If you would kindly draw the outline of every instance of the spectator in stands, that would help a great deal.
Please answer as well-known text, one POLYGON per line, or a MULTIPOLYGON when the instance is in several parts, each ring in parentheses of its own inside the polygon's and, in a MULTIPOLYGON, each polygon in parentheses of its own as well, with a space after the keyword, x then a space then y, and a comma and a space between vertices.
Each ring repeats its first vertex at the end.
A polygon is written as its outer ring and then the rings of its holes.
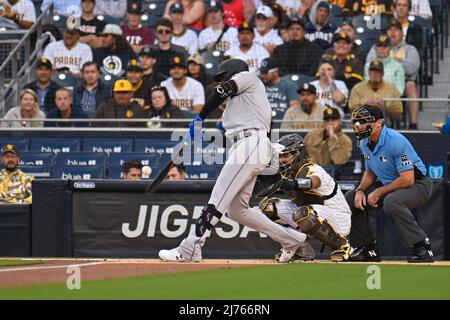
POLYGON ((394 10, 394 0, 346 0, 345 3, 344 12, 348 15, 353 15, 355 16, 361 14, 368 15, 372 16, 378 14, 392 14, 394 10))
POLYGON ((273 18, 273 13, 272 9, 268 6, 263 5, 258 8, 256 12, 256 19, 254 32, 255 36, 254 42, 262 46, 271 54, 275 48, 275 47, 283 44, 283 40, 278 34, 277 30, 273 28, 271 21, 273 18))
POLYGON ((33 178, 23 173, 18 167, 20 160, 19 151, 16 146, 9 144, 1 148, 1 161, 4 168, 0 173, 0 204, 32 204, 32 182, 33 178))
POLYGON ((53 12, 56 14, 66 16, 79 16, 81 15, 81 11, 80 0, 43 0, 43 1, 41 5, 41 11, 44 12, 52 3, 53 5, 53 12))
MULTIPOLYGON (((301 4, 300 8, 298 12, 298 17, 306 21, 308 20, 312 7, 316 1, 317 0, 301 0, 301 4)), ((297 17, 297 15, 291 17, 291 19, 296 19, 297 17)))
POLYGON ((225 23, 231 26, 236 28, 240 25, 245 21, 250 21, 255 11, 255 6, 252 0, 220 0, 224 8, 224 19, 225 23))
POLYGON ((202 56, 197 53, 192 56, 188 58, 187 65, 187 69, 188 71, 187 76, 192 78, 200 82, 203 86, 205 88, 210 85, 214 82, 211 75, 206 72, 204 65, 204 60, 202 56))
MULTIPOLYGON (((340 26, 339 32, 341 32, 347 35, 351 39, 350 46, 350 54, 355 56, 357 60, 359 60, 362 64, 366 59, 366 53, 355 41, 357 40, 356 36, 357 32, 355 28, 351 23, 350 21, 344 21, 340 26)), ((329 47, 326 51, 325 49, 324 55, 328 57, 332 57, 335 53, 334 46, 329 47)))
POLYGON ((74 88, 73 99, 74 105, 82 109, 89 117, 93 117, 99 105, 103 102, 111 99, 111 87, 105 84, 100 78, 100 69, 96 62, 91 61, 84 64, 82 70, 83 83, 79 84, 74 88))
POLYGON ((238 28, 238 37, 239 45, 232 45, 230 49, 226 51, 224 55, 227 57, 240 59, 244 61, 248 64, 249 71, 255 72, 259 69, 261 61, 266 58, 270 56, 269 52, 261 45, 254 41, 255 37, 254 29, 250 25, 249 23, 245 22, 238 28))
POLYGON ((335 67, 336 75, 336 79, 344 81, 350 92, 356 83, 363 81, 363 66, 362 62, 357 59, 355 55, 351 54, 352 42, 351 38, 347 34, 340 32, 335 35, 333 40, 334 54, 330 56, 325 54, 322 58, 327 61, 331 61, 335 67))
POLYGON ((115 18, 122 19, 125 15, 127 7, 127 0, 96 0, 96 4, 95 13, 97 15, 107 15, 111 16, 115 18))
MULTIPOLYGON (((402 96, 405 88, 405 72, 403 66, 397 61, 390 57, 391 42, 388 36, 382 33, 377 39, 375 45, 376 59, 382 61, 384 68, 384 75, 383 79, 388 82, 394 85, 402 96)), ((370 64, 372 61, 366 61, 364 77, 367 80, 369 77, 368 73, 370 64)))
POLYGON ((228 25, 224 21, 224 11, 223 6, 220 2, 216 1, 211 3, 207 10, 207 16, 210 22, 210 26, 200 32, 199 37, 199 51, 212 51, 216 50, 222 52, 222 53, 226 51, 230 48, 232 44, 237 42, 237 29, 228 25))
POLYGON ((80 37, 79 41, 83 43, 88 44, 93 50, 102 46, 102 40, 100 34, 103 30, 106 24, 105 22, 98 19, 94 14, 95 4, 96 6, 95 0, 81 0, 81 4, 82 14, 80 18, 80 24, 79 28, 80 32, 80 37))
POLYGON ((276 59, 280 64, 281 75, 290 74, 302 74, 310 76, 314 76, 317 70, 320 58, 322 54, 322 49, 317 44, 312 43, 305 39, 305 28, 302 20, 291 20, 288 25, 289 35, 290 41, 275 48, 272 57, 276 59))
POLYGON ((142 13, 141 8, 135 3, 127 9, 127 23, 121 26, 124 36, 135 52, 138 53, 145 47, 153 45, 154 41, 154 37, 153 33, 150 29, 146 27, 141 25, 141 19, 142 13))
POLYGON ((42 111, 47 112, 55 108, 56 108, 55 100, 55 95, 56 91, 60 86, 55 82, 51 80, 53 69, 51 61, 45 58, 41 58, 38 62, 36 68, 36 80, 31 82, 27 84, 24 88, 33 90, 39 97, 39 106, 42 111))
POLYGON ((289 107, 298 107, 300 103, 298 98, 297 89, 293 82, 280 78, 279 62, 271 57, 264 59, 261 63, 260 72, 260 76, 266 88, 267 96, 272 108, 272 115, 273 119, 281 120, 289 107))
POLYGON ((139 61, 135 59, 131 59, 126 68, 126 77, 128 81, 132 84, 133 95, 132 100, 138 103, 143 109, 148 109, 150 105, 150 96, 151 88, 148 83, 143 80, 143 69, 139 61))
POLYGON ((384 80, 384 70, 383 63, 378 60, 374 60, 370 63, 369 70, 369 80, 361 82, 354 87, 349 98, 349 108, 352 113, 358 106, 366 104, 377 107, 388 115, 390 119, 397 119, 401 117, 403 111, 403 107, 401 101, 384 101, 385 98, 400 99, 400 94, 394 85, 384 80))
POLYGON ((43 121, 26 121, 29 120, 42 120, 46 118, 45 113, 40 110, 39 105, 39 99, 37 95, 33 90, 29 89, 25 89, 21 91, 19 97, 20 105, 9 110, 5 115, 3 119, 6 120, 21 120, 17 121, 2 122, 2 127, 11 127, 15 128, 26 127, 43 127, 43 121))
POLYGON ((270 2, 269 5, 272 10, 273 14, 272 20, 271 23, 271 27, 277 31, 285 25, 287 21, 291 20, 290 19, 287 15, 284 10, 278 3, 274 2, 270 2))
POLYGON ((54 69, 59 70, 69 69, 72 74, 76 76, 81 76, 81 68, 84 63, 94 60, 91 48, 87 45, 79 42, 79 31, 78 29, 66 27, 63 34, 63 39, 59 41, 50 43, 45 49, 42 57, 51 61, 54 69))
POLYGON ((192 30, 187 28, 186 24, 184 24, 183 19, 184 9, 181 3, 175 3, 170 6, 169 15, 171 20, 173 24, 173 35, 171 40, 172 44, 174 44, 184 48, 191 56, 197 53, 198 47, 198 37, 196 33, 192 30))
MULTIPOLYGON (((147 115, 143 108, 136 102, 131 101, 133 93, 132 84, 127 80, 117 80, 114 85, 113 92, 113 99, 104 102, 100 104, 94 116, 97 119, 140 119, 147 118, 147 115)), ((143 123, 132 123, 134 122, 126 123, 114 122, 110 123, 100 122, 94 123, 94 126, 103 127, 142 127, 146 125, 143 123)))
MULTIPOLYGON (((74 106, 71 91, 61 86, 56 92, 56 96, 55 101, 56 101, 57 109, 54 109, 47 114, 47 119, 86 119, 90 117, 83 110, 77 106, 74 106)), ((85 122, 45 122, 45 127, 84 127, 89 125, 85 122)))
POLYGON ((334 108, 327 108, 323 113, 323 124, 322 128, 318 128, 311 131, 306 135, 304 140, 306 148, 313 162, 322 166, 329 165, 343 165, 347 163, 351 156, 353 147, 351 138, 342 131, 342 123, 340 114, 338 110, 334 108))
POLYGON ((205 4, 203 0, 169 0, 166 5, 164 12, 164 17, 169 17, 170 6, 175 3, 180 2, 183 6, 184 10, 183 19, 183 23, 187 25, 192 29, 200 31, 204 26, 203 22, 205 17, 205 4))
POLYGON ((101 34, 103 43, 102 47, 94 51, 94 60, 100 67, 102 73, 109 73, 118 76, 124 75, 124 69, 131 59, 137 59, 137 56, 123 35, 122 29, 117 25, 111 24, 107 24, 101 34))
POLYGON ((412 15, 415 15, 423 17, 423 18, 432 19, 433 16, 429 1, 430 0, 411 0, 411 6, 410 10, 412 15))
POLYGON ((297 90, 300 95, 300 106, 294 106, 289 108, 286 112, 282 120, 281 129, 310 129, 322 127, 322 119, 323 113, 326 107, 317 103, 317 94, 315 86, 311 84, 305 83, 297 90))
POLYGON ((277 0, 277 3, 282 7, 284 11, 290 19, 294 19, 299 17, 303 17, 303 14, 299 13, 302 7, 304 11, 305 10, 309 3, 311 9, 311 7, 315 0, 308 0, 310 1, 304 0, 297 1, 285 0, 277 0))
POLYGON ((179 164, 172 167, 167 174, 166 179, 166 180, 171 181, 182 181, 187 180, 188 177, 186 171, 185 167, 183 164, 179 164))
POLYGON ((0 15, 0 27, 8 29, 30 29, 33 24, 36 20, 36 15, 35 8, 32 1, 28 0, 10 0, 6 1, 0 1, 0 7, 3 11, 0 15))
POLYGON ((186 64, 182 57, 175 56, 170 65, 170 73, 171 77, 161 83, 161 85, 167 88, 172 104, 178 107, 182 110, 198 113, 201 111, 205 102, 204 90, 201 83, 187 76, 187 69, 186 64))
POLYGON ((344 106, 348 97, 349 92, 347 87, 343 81, 337 80, 335 78, 335 69, 332 63, 328 61, 323 61, 320 65, 318 71, 319 79, 310 83, 314 85, 317 91, 318 98, 317 102, 322 105, 326 106, 331 107, 339 111, 341 117, 345 116, 344 115, 343 106, 344 106))
POLYGON ((409 20, 411 7, 411 0, 395 0, 395 10, 394 15, 397 20, 401 23, 403 32, 404 41, 409 44, 414 46, 420 52, 425 49, 422 39, 422 27, 412 21, 409 20))
MULTIPOLYGON (((387 34, 391 42, 391 51, 390 56, 403 65, 405 72, 406 83, 405 86, 405 93, 408 98, 415 99, 419 98, 416 82, 418 76, 420 65, 420 57, 417 49, 413 46, 406 43, 403 39, 403 29, 401 23, 394 19, 390 23, 387 30, 387 34)), ((408 101, 409 123, 409 129, 413 130, 417 129, 417 124, 419 109, 419 105, 418 101, 408 101)), ((376 53, 374 48, 372 48, 367 57, 368 62, 375 59, 376 53)))
POLYGON ((158 43, 153 46, 153 52, 156 58, 156 62, 153 68, 154 72, 160 73, 165 76, 169 76, 169 67, 175 56, 182 56, 186 59, 188 57, 188 53, 182 47, 172 44, 171 40, 173 32, 173 24, 169 19, 165 18, 160 18, 157 22, 155 27, 158 43))
POLYGON ((123 172, 122 179, 125 180, 141 180, 142 178, 142 170, 143 166, 139 160, 126 160, 122 165, 122 174, 123 172))
POLYGON ((167 77, 160 73, 154 72, 153 69, 156 62, 156 55, 153 49, 149 48, 143 48, 139 54, 139 58, 141 65, 143 69, 143 78, 144 82, 146 82, 148 87, 152 88, 154 86, 159 86, 161 82, 167 79, 167 77))
POLYGON ((160 122, 159 119, 183 119, 184 115, 182 111, 176 106, 172 105, 170 97, 167 88, 160 86, 156 86, 151 89, 151 97, 150 108, 148 111, 148 117, 152 120, 147 123, 147 127, 154 129, 154 128, 169 127, 183 127, 183 123, 177 122, 160 122))
POLYGON ((310 41, 315 43, 325 50, 331 46, 334 34, 338 31, 339 27, 330 22, 330 5, 326 1, 320 0, 313 5, 309 19, 306 25, 305 32, 305 38, 310 41))

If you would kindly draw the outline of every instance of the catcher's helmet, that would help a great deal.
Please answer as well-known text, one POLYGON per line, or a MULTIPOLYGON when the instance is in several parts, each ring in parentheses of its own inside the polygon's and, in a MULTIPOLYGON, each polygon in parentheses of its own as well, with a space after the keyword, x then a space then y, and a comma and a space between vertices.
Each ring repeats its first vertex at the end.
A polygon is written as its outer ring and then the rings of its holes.
POLYGON ((353 130, 357 139, 360 140, 368 138, 370 136, 372 129, 372 125, 370 125, 374 123, 378 120, 384 118, 383 112, 378 108, 374 106, 366 105, 361 105, 352 112, 351 119, 353 126, 353 130), (364 125, 368 123, 369 125, 364 125))
POLYGON ((278 143, 286 147, 280 152, 280 155, 290 154, 293 156, 292 160, 288 163, 282 163, 280 160, 280 168, 279 170, 282 175, 286 176, 290 175, 292 171, 298 168, 310 158, 308 154, 302 137, 298 134, 290 134, 282 137, 278 142, 278 143))
POLYGON ((213 76, 214 81, 219 82, 227 81, 228 80, 234 75, 241 72, 245 71, 249 71, 249 69, 247 63, 242 60, 232 58, 234 59, 229 59, 219 64, 217 73, 213 76))

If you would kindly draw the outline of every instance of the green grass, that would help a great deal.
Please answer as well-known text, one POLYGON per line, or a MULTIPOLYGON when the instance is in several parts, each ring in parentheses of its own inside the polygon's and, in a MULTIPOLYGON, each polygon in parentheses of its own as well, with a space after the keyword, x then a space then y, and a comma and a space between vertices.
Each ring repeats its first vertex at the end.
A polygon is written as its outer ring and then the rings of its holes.
POLYGON ((192 299, 348 299, 450 299, 450 267, 440 266, 415 266, 381 265, 381 290, 368 290, 367 279, 372 275, 367 273, 367 265, 325 264, 291 264, 289 265, 248 267, 173 274, 94 281, 81 281, 81 290, 68 290, 65 284, 52 284, 28 287, 8 288, 0 289, 0 299, 192 299))
POLYGON ((33 265, 42 263, 41 261, 31 260, 0 260, 0 267, 5 267, 20 266, 33 265))

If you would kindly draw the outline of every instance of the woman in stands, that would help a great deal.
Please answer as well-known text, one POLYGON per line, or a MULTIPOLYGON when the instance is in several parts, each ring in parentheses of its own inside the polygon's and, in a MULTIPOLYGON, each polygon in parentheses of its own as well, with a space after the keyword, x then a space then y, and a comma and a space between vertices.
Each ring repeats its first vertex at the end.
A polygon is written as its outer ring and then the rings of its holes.
POLYGON ((177 107, 171 104, 171 101, 166 87, 156 86, 151 89, 151 98, 150 107, 148 110, 150 120, 152 120, 147 123, 147 127, 152 129, 164 127, 184 127, 185 125, 181 122, 160 122, 159 119, 185 119, 183 112, 177 107))
POLYGON ((205 12, 206 12, 205 8, 205 4, 203 0, 169 0, 166 5, 164 12, 164 17, 170 17, 169 12, 170 7, 175 3, 181 3, 184 9, 183 22, 192 29, 197 31, 201 31, 204 27, 205 12))
POLYGON ((3 119, 6 120, 19 120, 17 121, 2 121, 2 127, 13 127, 17 128, 24 127, 43 127, 43 121, 27 121, 30 120, 41 120, 45 119, 45 113, 40 110, 39 105, 39 99, 37 95, 32 89, 26 89, 21 92, 19 97, 20 101, 20 105, 9 110, 6 114, 3 119))

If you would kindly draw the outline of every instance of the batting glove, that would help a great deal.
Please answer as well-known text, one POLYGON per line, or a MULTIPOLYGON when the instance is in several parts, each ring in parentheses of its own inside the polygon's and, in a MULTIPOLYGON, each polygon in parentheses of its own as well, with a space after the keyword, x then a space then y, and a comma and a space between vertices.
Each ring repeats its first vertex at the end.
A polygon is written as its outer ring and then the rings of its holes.
POLYGON ((191 140, 192 141, 193 141, 196 135, 195 132, 201 132, 204 120, 200 115, 196 115, 193 121, 190 123, 189 128, 189 132, 191 140))

